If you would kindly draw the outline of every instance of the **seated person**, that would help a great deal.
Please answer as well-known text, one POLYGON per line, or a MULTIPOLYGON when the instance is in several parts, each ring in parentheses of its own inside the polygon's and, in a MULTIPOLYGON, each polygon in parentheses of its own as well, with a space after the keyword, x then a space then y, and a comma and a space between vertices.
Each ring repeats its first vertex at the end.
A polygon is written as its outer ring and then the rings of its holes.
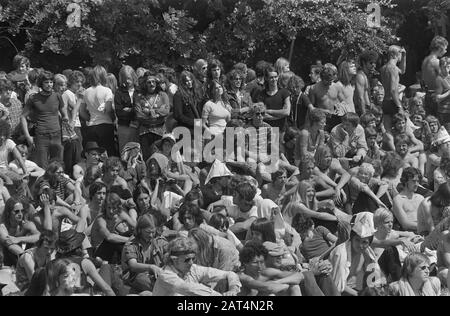
POLYGON ((76 181, 80 178, 85 176, 86 172, 89 167, 94 166, 103 167, 102 155, 106 152, 106 149, 99 147, 96 142, 87 142, 82 154, 85 158, 76 164, 73 168, 73 177, 76 181))
POLYGON ((82 193, 79 187, 77 188, 72 180, 68 176, 64 174, 63 166, 61 162, 55 160, 50 163, 47 168, 43 176, 37 179, 34 185, 34 192, 35 196, 39 194, 43 189, 47 188, 51 188, 56 194, 56 204, 70 209, 83 204, 82 193))
POLYGON ((299 213, 316 220, 331 222, 337 222, 339 218, 345 218, 346 216, 341 216, 343 212, 339 211, 334 205, 333 201, 328 200, 320 202, 317 199, 315 190, 311 183, 307 181, 303 181, 298 185, 298 190, 292 201, 283 209, 283 218, 286 223, 291 224, 294 216, 299 213))
POLYGON ((370 164, 364 163, 359 167, 353 169, 356 175, 352 177, 349 183, 349 198, 345 206, 346 213, 351 214, 355 214, 363 210, 369 210, 373 211, 379 207, 385 207, 384 203, 381 200, 382 196, 386 193, 388 186, 387 184, 378 179, 374 178, 375 168, 370 164))
POLYGON ((301 160, 305 158, 308 154, 314 156, 316 150, 319 146, 324 145, 326 141, 326 137, 324 129, 326 125, 326 115, 322 110, 318 109, 313 109, 309 114, 310 128, 301 130, 300 134, 297 138, 295 149, 295 165, 298 166, 301 160))
POLYGON ((331 147, 334 154, 339 158, 351 158, 353 162, 358 163, 366 156, 368 148, 363 127, 359 123, 359 116, 355 113, 347 113, 344 117, 343 122, 335 127, 331 132, 331 147))
POLYGON ((235 296, 241 291, 241 283, 238 276, 234 272, 228 271, 224 271, 213 268, 199 266, 194 263, 196 256, 196 245, 194 241, 185 237, 178 237, 170 242, 168 246, 167 256, 167 260, 156 281, 153 291, 153 296, 235 296), (223 280, 227 281, 228 287, 226 292, 221 294, 202 282, 219 282, 223 280))
POLYGON ((403 186, 403 190, 394 198, 393 209, 393 213, 399 223, 402 230, 416 232, 417 230, 417 213, 420 205, 424 199, 424 197, 416 192, 419 187, 419 183, 421 179, 421 174, 419 170, 415 168, 409 167, 404 170, 400 181, 403 186))
POLYGON ((450 157, 446 156, 442 157, 441 159, 439 168, 435 169, 433 174, 433 178, 434 190, 436 192, 441 184, 448 182, 450 173, 450 157))
POLYGON ((370 163, 375 160, 381 160, 385 155, 385 151, 381 150, 377 142, 377 135, 378 135, 374 127, 366 127, 365 132, 366 140, 368 148, 367 154, 364 158, 364 161, 370 163))
POLYGON ((215 205, 224 205, 227 209, 228 216, 233 219, 234 223, 229 229, 241 240, 245 240, 245 236, 251 225, 258 217, 258 210, 255 199, 257 191, 254 185, 247 182, 243 182, 236 187, 233 194, 233 203, 231 203, 227 200, 221 200, 216 202, 215 205))
POLYGON ((106 197, 106 202, 105 206, 95 220, 91 232, 91 240, 94 251, 94 255, 111 264, 116 264, 120 262, 120 258, 124 244, 128 241, 136 225, 136 221, 132 219, 123 206, 120 197, 115 193, 108 193, 106 197))
POLYGON ((445 284, 450 289, 450 274, 448 273, 450 266, 450 235, 447 230, 442 238, 442 242, 437 252, 437 256, 438 276, 442 284, 445 284))
POLYGON ((108 189, 114 186, 120 186, 123 190, 128 190, 128 184, 123 178, 118 175, 123 171, 123 166, 121 160, 117 157, 109 157, 106 161, 103 168, 104 170, 104 174, 102 180, 106 185, 108 189))
POLYGON ((427 236, 434 231, 436 227, 450 212, 450 208, 449 204, 450 198, 450 183, 446 182, 438 187, 437 191, 433 193, 430 197, 426 197, 422 202, 419 207, 417 214, 417 227, 417 233, 423 236, 427 236))
POLYGON ((80 221, 81 217, 85 213, 81 210, 79 214, 77 215, 69 209, 65 207, 56 205, 57 197, 55 191, 49 188, 45 188, 40 191, 37 197, 39 201, 39 205, 36 209, 36 213, 33 214, 33 221, 36 225, 40 231, 45 230, 49 230, 57 233, 61 231, 61 226, 63 229, 74 225, 80 221))
POLYGON ((398 187, 400 183, 400 180, 403 169, 404 162, 399 155, 393 152, 388 152, 382 160, 382 166, 383 172, 381 180, 388 184, 388 189, 389 199, 392 204, 393 199, 398 195, 398 187))
POLYGON ((312 184, 316 191, 316 197, 321 200, 328 198, 334 198, 336 194, 336 190, 337 184, 326 175, 325 174, 321 176, 316 175, 314 171, 316 167, 315 162, 313 157, 307 157, 301 161, 299 166, 300 174, 290 178, 286 186, 291 187, 288 191, 285 192, 280 196, 279 201, 284 205, 288 202, 290 197, 297 192, 298 188, 298 183, 302 181, 307 181, 312 184))
POLYGON ((284 168, 280 168, 279 170, 273 173, 272 173, 271 177, 272 179, 272 183, 270 183, 263 185, 262 190, 261 196, 265 199, 270 199, 275 202, 277 202, 280 197, 286 192, 287 173, 284 168))
POLYGON ((371 245, 375 231, 373 224, 373 214, 368 212, 364 212, 354 215, 351 221, 351 231, 349 240, 336 246, 332 251, 329 259, 332 265, 332 278, 339 291, 345 295, 352 296, 358 296, 358 293, 364 290, 367 286, 364 281, 367 272, 375 272, 370 269, 377 269, 375 254, 371 248, 371 245))
POLYGON ((37 243, 36 242, 36 247, 30 248, 28 249, 19 257, 16 269, 16 275, 17 281, 16 283, 21 291, 25 291, 30 285, 30 283, 36 270, 43 268, 51 261, 51 257, 55 249, 56 235, 53 231, 44 230, 41 234, 37 243))
POLYGON ((3 263, 8 266, 15 266, 18 258, 24 251, 23 249, 28 246, 33 245, 39 240, 40 234, 33 222, 29 221, 30 211, 29 204, 25 201, 14 198, 11 198, 6 202, 5 209, 0 227, 0 245, 3 249, 4 261, 3 263))
POLYGON ((248 242, 240 252, 239 257, 243 268, 239 275, 242 286, 239 296, 265 296, 270 295, 285 296, 293 294, 300 294, 298 288, 286 282, 281 282, 281 280, 268 280, 262 276, 262 272, 265 268, 265 260, 268 255, 268 251, 266 249, 261 243, 253 242, 248 242))
MULTIPOLYGON (((405 135, 404 139, 408 142, 408 153, 413 154, 417 157, 419 169, 423 174, 425 170, 426 156, 424 152, 424 144, 415 137, 411 127, 412 123, 408 125, 409 119, 407 119, 405 115, 400 113, 398 113, 393 116, 393 126, 391 131, 388 131, 388 135, 393 135, 389 138, 387 146, 390 150, 397 149, 396 137, 399 135, 405 135)), ((401 155, 406 155, 406 152, 401 155)))
POLYGON ((389 285, 389 290, 390 296, 441 296, 441 283, 438 278, 429 276, 430 270, 430 263, 428 257, 420 253, 411 253, 405 260, 401 273, 401 278, 400 280, 389 285))
POLYGON ((400 273, 401 267, 405 258, 408 254, 420 251, 420 247, 419 243, 423 241, 423 238, 411 232, 397 231, 393 230, 393 224, 394 218, 392 213, 386 209, 382 208, 376 210, 373 217, 374 225, 376 230, 372 244, 372 248, 375 253, 381 268, 390 281, 398 281, 400 278, 400 273))
POLYGON ((300 248, 301 253, 308 262, 315 258, 324 258, 326 259, 330 252, 334 248, 334 244, 337 242, 337 237, 331 233, 328 229, 322 226, 315 227, 314 223, 311 218, 304 216, 301 214, 297 214, 293 220, 293 226, 299 233, 301 237, 302 241, 300 248))
POLYGON ((419 164, 419 160, 417 156, 412 154, 411 153, 410 151, 408 138, 405 134, 401 134, 396 136, 394 140, 395 144, 395 151, 399 157, 403 160, 404 164, 403 168, 409 167, 418 168, 419 164))
MULTIPOLYGON (((16 147, 22 158, 24 162, 28 172, 32 178, 38 178, 42 176, 45 172, 45 170, 41 168, 34 162, 30 160, 28 160, 29 156, 28 146, 24 144, 20 144, 16 146, 16 147)), ((20 167, 20 162, 16 159, 9 163, 9 168, 19 174, 23 175, 23 171, 20 167)))
POLYGON ((339 204, 343 204, 345 201, 345 194, 343 191, 344 186, 348 183, 351 178, 351 176, 342 166, 338 159, 333 158, 331 150, 328 146, 324 145, 325 146, 319 146, 314 157, 316 167, 314 171, 314 174, 320 177, 325 181, 327 181, 327 179, 331 179, 335 184, 334 188, 335 190, 334 201, 339 204))
POLYGON ((146 214, 138 218, 135 234, 133 238, 127 242, 123 248, 121 260, 123 272, 123 279, 126 284, 131 287, 131 293, 135 293, 138 294, 145 291, 152 291, 154 283, 160 271, 160 267, 152 263, 154 245, 153 241, 156 235, 156 228, 159 224, 157 219, 151 214, 146 214))

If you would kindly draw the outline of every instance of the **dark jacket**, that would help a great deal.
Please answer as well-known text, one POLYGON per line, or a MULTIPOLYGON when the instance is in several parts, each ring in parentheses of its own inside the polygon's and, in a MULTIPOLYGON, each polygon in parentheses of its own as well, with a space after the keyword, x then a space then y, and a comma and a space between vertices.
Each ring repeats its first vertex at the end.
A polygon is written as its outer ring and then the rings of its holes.
POLYGON ((194 129, 194 119, 201 119, 201 110, 198 105, 199 104, 194 104, 183 99, 180 93, 178 92, 174 95, 173 102, 173 115, 179 126, 184 126, 190 129, 194 129))
MULTIPOLYGON (((118 125, 122 125, 129 126, 130 122, 134 120, 135 118, 134 100, 133 100, 131 100, 130 96, 126 88, 122 88, 117 90, 114 98, 115 108, 116 115, 118 119, 118 125), (131 112, 125 112, 123 109, 128 107, 133 109, 131 112)), ((135 98, 137 92, 135 90, 133 97, 133 99, 135 98)))

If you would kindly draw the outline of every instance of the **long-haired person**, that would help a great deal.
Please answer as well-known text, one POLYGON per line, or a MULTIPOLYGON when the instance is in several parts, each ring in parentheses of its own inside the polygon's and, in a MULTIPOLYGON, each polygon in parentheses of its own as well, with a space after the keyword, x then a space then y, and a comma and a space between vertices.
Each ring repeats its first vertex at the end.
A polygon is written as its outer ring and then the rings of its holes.
POLYGON ((178 126, 183 126, 188 128, 192 130, 194 129, 194 119, 201 119, 201 113, 200 100, 201 96, 199 95, 195 78, 192 73, 187 71, 183 71, 180 75, 179 88, 175 95, 174 94, 173 105, 174 117, 178 124, 178 126))
POLYGON ((136 141, 137 133, 135 118, 135 114, 134 101, 136 97, 138 88, 138 79, 134 70, 131 66, 125 65, 119 70, 119 87, 114 96, 115 107, 115 111, 118 121, 118 132, 119 150, 121 152, 126 143, 136 141))
POLYGON ((84 92, 84 102, 80 109, 80 113, 86 121, 87 129, 86 141, 95 141, 100 146, 106 149, 109 156, 117 156, 116 146, 113 135, 114 135, 114 123, 115 116, 113 108, 113 99, 114 97, 111 89, 107 87, 107 73, 104 67, 98 65, 93 68, 89 75, 88 81, 91 86, 84 92))
POLYGON ((143 157, 145 162, 150 157, 152 152, 151 147, 155 142, 161 139, 166 132, 165 122, 170 111, 169 99, 166 93, 162 91, 156 73, 150 72, 146 72, 142 79, 140 92, 136 98, 135 105, 136 117, 140 125, 139 128, 139 132, 140 142, 142 146, 143 157))

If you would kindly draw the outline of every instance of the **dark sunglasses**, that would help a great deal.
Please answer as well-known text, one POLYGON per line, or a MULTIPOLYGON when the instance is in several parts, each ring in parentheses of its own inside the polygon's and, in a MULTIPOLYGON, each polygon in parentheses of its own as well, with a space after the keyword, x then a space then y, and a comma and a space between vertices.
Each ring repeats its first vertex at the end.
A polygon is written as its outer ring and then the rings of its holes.
POLYGON ((189 263, 191 260, 194 264, 196 262, 196 258, 194 257, 189 257, 185 259, 184 262, 185 263, 189 263))

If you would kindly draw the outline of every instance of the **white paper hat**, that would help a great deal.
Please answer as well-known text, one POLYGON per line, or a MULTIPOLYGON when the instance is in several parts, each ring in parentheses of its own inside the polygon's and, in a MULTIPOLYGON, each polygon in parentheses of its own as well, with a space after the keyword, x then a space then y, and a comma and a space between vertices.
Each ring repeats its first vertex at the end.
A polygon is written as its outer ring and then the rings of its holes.
POLYGON ((352 227, 352 229, 356 234, 362 238, 366 238, 371 237, 375 234, 376 231, 374 227, 373 218, 373 214, 369 212, 362 212, 357 214, 354 223, 352 227))
POLYGON ((233 175, 229 169, 228 169, 224 163, 216 159, 213 164, 210 170, 206 179, 205 184, 209 183, 209 181, 213 178, 227 176, 231 176, 233 175))

